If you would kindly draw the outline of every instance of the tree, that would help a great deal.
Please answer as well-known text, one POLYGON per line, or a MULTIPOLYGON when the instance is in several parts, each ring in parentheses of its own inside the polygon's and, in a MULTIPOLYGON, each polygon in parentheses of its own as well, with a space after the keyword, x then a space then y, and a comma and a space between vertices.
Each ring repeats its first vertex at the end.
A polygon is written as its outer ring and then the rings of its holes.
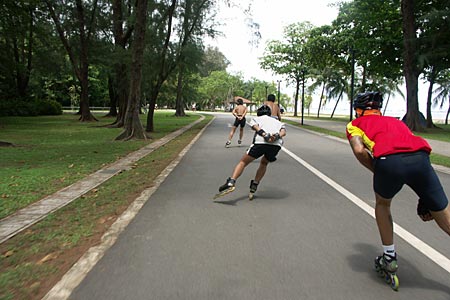
POLYGON ((148 62, 145 64, 150 66, 151 68, 148 80, 149 84, 149 109, 147 117, 146 132, 154 132, 154 111, 158 95, 163 84, 174 69, 176 65, 172 63, 169 66, 168 61, 170 54, 171 39, 173 27, 172 27, 177 1, 175 0, 171 0, 169 6, 159 8, 162 10, 158 13, 152 14, 152 23, 155 29, 152 33, 152 43, 149 48, 147 58, 148 62))
POLYGON ((145 38, 148 0, 137 0, 136 13, 136 19, 134 37, 132 48, 132 55, 131 76, 130 80, 131 84, 130 89, 130 94, 128 100, 127 110, 125 116, 124 131, 115 140, 143 139, 147 138, 140 120, 139 115, 141 91, 142 70, 143 62, 143 56, 145 44, 145 38))
POLYGON ((419 120, 418 93, 418 76, 420 75, 421 71, 418 60, 416 46, 417 48, 417 39, 416 35, 417 29, 415 24, 414 5, 414 0, 402 0, 401 3, 403 38, 404 49, 403 56, 404 59, 403 70, 405 78, 407 95, 407 110, 405 120, 406 125, 413 131, 423 130, 419 120))
POLYGON ((128 55, 127 46, 129 43, 134 27, 134 22, 126 22, 126 16, 131 15, 131 5, 125 5, 124 0, 113 0, 112 7, 113 32, 114 40, 114 54, 113 75, 110 75, 108 79, 110 96, 110 116, 116 116, 116 119, 112 126, 117 127, 122 127, 124 123, 125 112, 126 112, 127 99, 129 92, 129 81, 127 61, 128 55), (119 107, 119 111, 117 113, 117 106, 119 107))
POLYGON ((436 79, 436 84, 438 82, 439 86, 434 92, 438 94, 434 97, 434 102, 435 106, 439 101, 440 103, 439 105, 442 109, 446 100, 448 103, 448 107, 445 119, 445 123, 447 126, 448 122, 448 118, 450 113, 450 70, 447 69, 439 74, 436 79))
POLYGON ((450 5, 450 1, 434 1, 431 5, 427 4, 420 9, 422 15, 419 19, 420 23, 419 37, 420 47, 419 59, 425 63, 424 77, 429 82, 426 117, 427 123, 427 128, 435 127, 433 123, 431 111, 432 101, 433 87, 440 73, 450 68, 450 26, 448 19, 450 5))
POLYGON ((295 91, 294 116, 297 116, 297 108, 299 91, 304 72, 308 69, 308 61, 307 52, 305 46, 309 38, 309 34, 313 27, 311 23, 307 22, 297 23, 286 26, 284 30, 284 41, 271 41, 268 43, 264 54, 260 61, 260 65, 263 69, 272 70, 275 74, 284 75, 292 82, 294 83, 296 87, 295 91))
MULTIPOLYGON (((330 53, 335 52, 328 65, 341 71, 343 78, 346 78, 344 93, 348 95, 350 101, 355 92, 363 92, 369 89, 380 91, 383 89, 382 85, 387 81, 399 84, 402 77, 402 60, 401 51, 402 47, 401 17, 398 12, 400 4, 398 0, 380 1, 357 0, 349 2, 341 3, 338 16, 333 22, 328 34, 331 39, 328 43, 332 45, 330 53)), ((352 114, 352 106, 349 113, 352 114)), ((322 70, 324 66, 318 69, 322 70)))
POLYGON ((45 0, 47 7, 52 18, 61 41, 68 55, 76 76, 81 87, 80 108, 80 121, 92 121, 97 119, 90 113, 88 88, 89 82, 88 78, 89 74, 89 62, 88 58, 89 48, 89 43, 94 30, 95 18, 97 11, 97 0, 93 0, 89 7, 90 11, 90 15, 86 17, 86 8, 83 4, 82 0, 75 0, 75 7, 59 7, 58 13, 52 0, 45 0), (71 44, 71 40, 68 35, 76 34, 78 38, 78 43, 77 47, 71 44), (64 15, 63 12, 74 12, 74 17, 76 24, 70 22, 73 16, 69 15, 64 15), (78 58, 76 58, 75 49, 79 49, 78 58), (61 16, 66 23, 62 23, 61 16), (77 29, 74 28, 76 25, 77 29))
POLYGON ((28 2, 20 1, 13 1, 2 4, 0 11, 0 31, 2 35, 0 43, 2 51, 2 73, 5 79, 6 86, 10 91, 14 90, 15 94, 23 99, 26 95, 32 69, 32 63, 36 26, 36 5, 32 1, 28 2))
POLYGON ((199 69, 200 76, 204 77, 208 76, 213 71, 225 71, 228 66, 229 66, 230 62, 224 55, 217 47, 207 47, 205 51, 203 52, 202 61, 200 62, 199 69))
MULTIPOLYGON (((182 98, 182 84, 184 73, 187 71, 188 65, 187 53, 193 54, 194 52, 196 42, 195 38, 201 35, 205 32, 207 32, 206 28, 201 28, 205 26, 206 14, 209 8, 214 3, 207 0, 186 0, 182 3, 183 9, 183 14, 182 12, 183 20, 182 25, 179 31, 180 38, 176 60, 178 71, 178 82, 177 86, 176 109, 175 116, 185 116, 183 99, 182 98)), ((190 61, 193 61, 194 54, 190 56, 190 61)), ((199 60, 196 63, 200 62, 200 56, 198 56, 199 60)))
POLYGON ((210 76, 202 78, 199 90, 203 98, 200 104, 204 107, 208 107, 213 110, 218 106, 226 106, 227 102, 235 95, 242 93, 241 87, 243 84, 242 78, 239 76, 235 76, 231 75, 224 71, 212 71, 210 76))

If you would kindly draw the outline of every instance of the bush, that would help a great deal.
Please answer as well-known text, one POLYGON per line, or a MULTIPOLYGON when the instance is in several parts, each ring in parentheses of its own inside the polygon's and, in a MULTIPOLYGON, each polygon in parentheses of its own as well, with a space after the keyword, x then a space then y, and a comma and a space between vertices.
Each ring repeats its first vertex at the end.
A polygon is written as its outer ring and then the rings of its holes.
POLYGON ((0 116, 26 116, 49 115, 58 115, 62 114, 62 106, 57 101, 51 100, 32 100, 28 101, 17 99, 4 99, 0 101, 0 116))
POLYGON ((37 100, 36 103, 39 115, 61 115, 63 111, 62 109, 62 105, 58 102, 55 100, 37 100))

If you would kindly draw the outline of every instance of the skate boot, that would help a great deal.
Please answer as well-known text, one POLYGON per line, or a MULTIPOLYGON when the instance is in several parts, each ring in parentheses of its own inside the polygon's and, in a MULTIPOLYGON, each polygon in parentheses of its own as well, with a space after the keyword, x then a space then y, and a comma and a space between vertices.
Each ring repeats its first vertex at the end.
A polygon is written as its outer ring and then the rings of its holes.
POLYGON ((217 193, 214 197, 214 199, 218 198, 234 191, 235 189, 235 180, 230 178, 228 178, 226 182, 226 183, 219 187, 219 193, 217 193))
POLYGON ((227 148, 231 145, 231 141, 227 141, 225 145, 226 149, 227 148))
POLYGON ((238 145, 241 145, 242 141, 240 140, 238 140, 238 145))
POLYGON ((253 180, 251 180, 250 187, 249 199, 250 201, 254 199, 254 193, 255 193, 257 189, 258 183, 254 183, 256 182, 253 180))
POLYGON ((398 290, 399 286, 399 280, 396 274, 398 267, 396 254, 395 256, 391 256, 387 254, 385 254, 376 257, 375 262, 375 269, 381 277, 384 277, 386 283, 390 284, 391 288, 396 291, 398 290))

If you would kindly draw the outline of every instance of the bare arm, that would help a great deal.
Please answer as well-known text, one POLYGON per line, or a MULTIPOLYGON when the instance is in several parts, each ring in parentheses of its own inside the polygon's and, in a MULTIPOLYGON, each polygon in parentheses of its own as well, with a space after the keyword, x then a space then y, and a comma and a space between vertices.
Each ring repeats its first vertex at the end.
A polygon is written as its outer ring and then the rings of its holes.
POLYGON ((235 107, 232 112, 232 115, 236 118, 238 118, 237 109, 237 107, 235 107))
POLYGON ((353 136, 350 140, 350 145, 352 149, 355 156, 360 163, 368 169, 373 172, 373 159, 367 148, 365 146, 360 136, 353 136))

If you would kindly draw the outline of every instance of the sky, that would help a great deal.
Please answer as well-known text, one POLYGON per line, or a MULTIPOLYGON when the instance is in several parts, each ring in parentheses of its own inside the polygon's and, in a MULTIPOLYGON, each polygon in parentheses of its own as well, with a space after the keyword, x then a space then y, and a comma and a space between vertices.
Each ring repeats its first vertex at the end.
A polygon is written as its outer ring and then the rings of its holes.
MULTIPOLYGON (((243 13, 238 8, 229 8, 223 5, 220 8, 220 12, 218 16, 218 21, 225 24, 217 29, 225 35, 208 43, 213 46, 217 46, 231 63, 228 69, 229 72, 234 73, 241 72, 246 80, 253 78, 269 81, 283 79, 272 76, 272 72, 267 72, 259 68, 258 62, 258 58, 263 55, 266 43, 270 40, 281 40, 283 35, 283 28, 292 23, 308 21, 317 26, 331 23, 336 17, 338 12, 337 8, 327 6, 335 1, 325 0, 253 0, 252 3, 252 12, 253 20, 260 25, 260 30, 262 37, 258 47, 253 46, 248 43, 251 38, 251 31, 247 26, 243 13)), ((242 7, 247 7, 248 0, 242 0, 239 2, 242 7)))
MULTIPOLYGON (((217 47, 231 63, 227 71, 234 74, 240 72, 246 81, 254 78, 271 82, 282 80, 280 87, 283 93, 293 98, 294 86, 286 86, 285 82, 281 76, 272 74, 272 72, 263 70, 259 67, 259 57, 263 56, 266 43, 271 40, 282 40, 283 30, 287 25, 298 22, 308 21, 315 26, 330 24, 338 16, 338 7, 331 5, 338 0, 241 0, 236 2, 243 7, 247 7, 250 1, 252 5, 252 13, 253 21, 259 24, 262 37, 258 47, 250 46, 251 32, 247 25, 242 9, 234 8, 229 8, 224 5, 220 6, 220 11, 216 21, 224 24, 217 29, 224 35, 212 40, 208 40, 206 44, 217 47)), ((406 102, 400 95, 390 99, 386 114, 398 117, 402 117, 406 111, 406 102)), ((419 84, 419 99, 426 99, 427 85, 419 84)), ((337 114, 340 110, 348 112, 348 101, 344 101, 337 107, 337 114)), ((426 110, 426 101, 419 101, 420 110, 425 114, 426 110)), ((332 111, 335 104, 330 102, 324 109, 332 111)), ((436 109, 440 111, 436 117, 441 118, 445 110, 436 109)), ((313 101, 312 108, 318 107, 318 101, 313 101)), ((406 90, 403 86, 403 92, 406 96, 406 90)))

